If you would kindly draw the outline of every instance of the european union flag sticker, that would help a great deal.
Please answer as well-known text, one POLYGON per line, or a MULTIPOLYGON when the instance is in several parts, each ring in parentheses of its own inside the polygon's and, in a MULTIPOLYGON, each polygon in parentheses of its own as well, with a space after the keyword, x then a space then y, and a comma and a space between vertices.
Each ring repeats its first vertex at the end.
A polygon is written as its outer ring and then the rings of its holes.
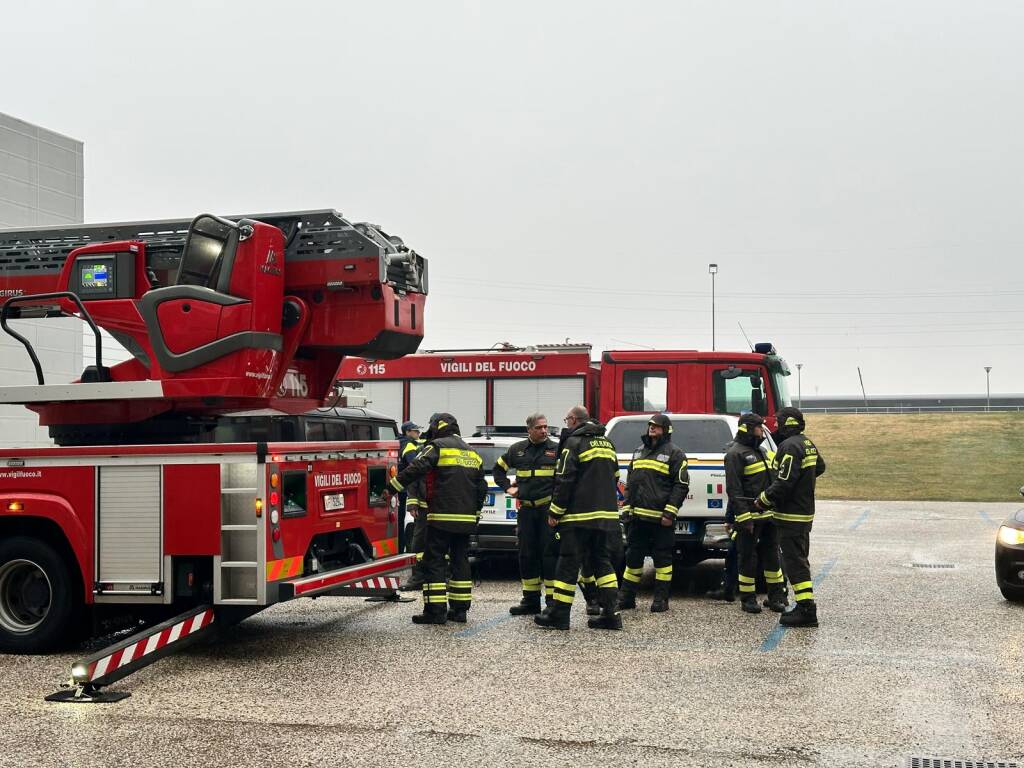
POLYGON ((710 499, 706 502, 709 509, 723 509, 723 499, 710 499))

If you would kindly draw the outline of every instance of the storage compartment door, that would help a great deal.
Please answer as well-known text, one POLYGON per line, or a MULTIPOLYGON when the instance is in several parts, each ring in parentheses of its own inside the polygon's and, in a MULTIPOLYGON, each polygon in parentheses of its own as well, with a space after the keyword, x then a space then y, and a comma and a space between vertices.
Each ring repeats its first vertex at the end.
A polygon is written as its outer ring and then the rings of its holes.
POLYGON ((162 588, 162 517, 161 466, 114 466, 98 468, 97 543, 97 591, 103 593, 158 594, 162 588))
POLYGON ((545 415, 550 425, 556 427, 562 424, 562 418, 571 407, 584 404, 584 377, 500 379, 494 380, 494 425, 521 426, 525 429, 525 418, 533 413, 539 412, 545 415))
POLYGON ((451 380, 415 380, 411 382, 410 399, 410 418, 420 424, 426 429, 429 418, 433 413, 450 413, 456 418, 464 436, 472 435, 476 426, 486 424, 486 390, 485 381, 481 379, 451 380))

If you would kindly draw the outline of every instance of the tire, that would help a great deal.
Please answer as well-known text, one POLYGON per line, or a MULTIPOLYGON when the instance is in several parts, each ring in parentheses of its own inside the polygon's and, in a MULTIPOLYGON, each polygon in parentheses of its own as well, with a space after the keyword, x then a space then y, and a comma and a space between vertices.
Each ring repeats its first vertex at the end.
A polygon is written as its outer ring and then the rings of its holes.
POLYGON ((59 648, 72 641, 78 634, 77 624, 83 606, 78 587, 66 562, 52 546, 38 539, 25 536, 16 536, 0 542, 0 651, 18 653, 43 653, 59 648))
POLYGON ((1012 585, 1008 585, 1000 582, 998 585, 1003 597, 1008 601, 1020 603, 1024 603, 1024 587, 1017 587, 1012 585))

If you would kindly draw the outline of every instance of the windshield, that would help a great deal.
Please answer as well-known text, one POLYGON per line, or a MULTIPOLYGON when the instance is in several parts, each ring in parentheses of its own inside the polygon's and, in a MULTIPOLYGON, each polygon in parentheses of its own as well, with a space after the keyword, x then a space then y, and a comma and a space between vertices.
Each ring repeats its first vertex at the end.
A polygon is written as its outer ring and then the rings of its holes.
MULTIPOLYGON (((686 453, 723 453, 733 436, 728 423, 720 419, 672 419, 673 429, 672 442, 686 453)), ((614 425, 608 435, 618 453, 632 453, 641 443, 641 439, 647 428, 647 422, 643 420, 624 420, 614 425)))
POLYGON ((788 369, 782 370, 772 365, 771 370, 771 377, 776 401, 775 405, 777 410, 792 404, 791 401, 787 383, 788 369))
POLYGON ((474 444, 470 443, 469 447, 474 451, 480 455, 483 461, 482 466, 486 473, 491 474, 496 463, 499 457, 503 455, 507 449, 507 446, 499 446, 487 444, 474 444))

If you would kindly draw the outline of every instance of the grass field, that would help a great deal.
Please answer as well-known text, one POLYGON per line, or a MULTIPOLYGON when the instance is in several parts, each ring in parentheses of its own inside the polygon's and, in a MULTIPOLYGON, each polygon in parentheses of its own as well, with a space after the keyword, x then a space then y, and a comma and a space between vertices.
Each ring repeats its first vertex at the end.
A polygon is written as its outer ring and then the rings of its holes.
POLYGON ((950 413, 910 415, 828 415, 808 414, 807 434, 818 446, 828 465, 826 474, 819 478, 818 498, 858 500, 1004 501, 1021 500, 1017 490, 1024 482, 1024 413, 950 413))

